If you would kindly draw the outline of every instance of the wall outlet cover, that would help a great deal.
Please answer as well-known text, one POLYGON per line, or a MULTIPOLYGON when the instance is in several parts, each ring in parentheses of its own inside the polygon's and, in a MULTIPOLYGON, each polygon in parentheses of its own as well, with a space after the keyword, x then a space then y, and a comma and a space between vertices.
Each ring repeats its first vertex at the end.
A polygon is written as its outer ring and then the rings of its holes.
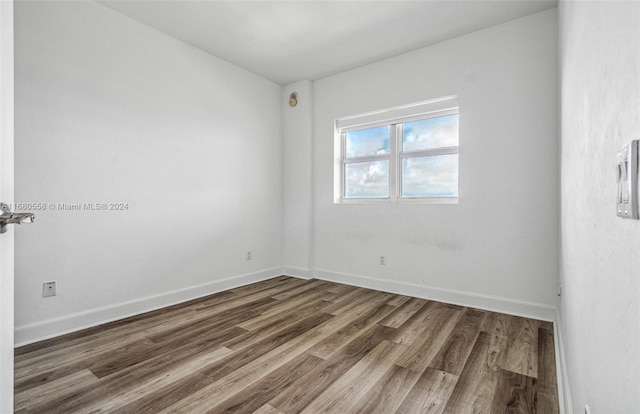
POLYGON ((44 282, 43 285, 43 298, 49 297, 56 296, 56 284, 55 280, 50 282, 44 282))

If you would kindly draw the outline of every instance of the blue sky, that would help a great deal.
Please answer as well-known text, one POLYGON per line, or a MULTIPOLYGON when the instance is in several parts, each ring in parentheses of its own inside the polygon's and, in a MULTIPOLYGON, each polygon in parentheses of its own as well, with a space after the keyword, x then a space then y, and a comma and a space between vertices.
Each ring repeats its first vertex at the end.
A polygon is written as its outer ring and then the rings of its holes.
POLYGON ((381 127, 372 128, 349 132, 346 135, 346 156, 349 157, 383 154, 389 154, 389 136, 390 126, 383 126, 381 127))
POLYGON ((403 159, 402 168, 403 181, 402 182, 402 196, 406 197, 433 196, 449 197, 458 195, 458 154, 448 154, 444 155, 403 159))
MULTIPOLYGON (((409 158, 403 159, 401 164, 402 196, 409 197, 432 196, 458 196, 458 154, 443 155, 409 158)), ((458 146, 458 114, 403 123, 402 152, 408 152, 427 149, 458 146)), ((359 163, 348 163, 345 168, 345 196, 350 197, 388 197, 388 160, 359 163)), ((384 126, 349 132, 346 135, 346 156, 351 157, 389 154, 390 136, 390 126, 384 126)))
POLYGON ((388 160, 380 161, 358 163, 350 163, 345 166, 345 195, 348 197, 388 197, 388 160))
POLYGON ((458 114, 404 123, 403 126, 403 151, 407 151, 454 146, 458 146, 458 114))

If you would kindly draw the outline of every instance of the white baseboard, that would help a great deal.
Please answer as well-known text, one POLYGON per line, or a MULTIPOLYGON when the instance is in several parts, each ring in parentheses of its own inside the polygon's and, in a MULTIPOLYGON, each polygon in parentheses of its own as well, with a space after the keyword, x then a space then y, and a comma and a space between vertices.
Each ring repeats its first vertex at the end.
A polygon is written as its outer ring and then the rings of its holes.
POLYGON ((58 336, 113 321, 176 304, 248 284, 258 282, 282 275, 282 268, 278 267, 231 277, 156 295, 94 309, 50 319, 26 325, 16 326, 15 331, 15 346, 17 347, 53 337, 58 336))
POLYGON ((316 269, 314 273, 315 278, 367 288, 449 303, 542 320, 554 322, 554 329, 556 364, 556 371, 560 414, 572 414, 572 409, 562 337, 561 324, 559 320, 557 308, 553 306, 539 303, 528 302, 467 292, 432 287, 402 282, 380 279, 358 275, 341 273, 316 269))
POLYGON ((558 389, 558 395, 560 410, 560 414, 572 414, 572 404, 565 356, 562 332, 562 322, 559 314, 554 324, 555 331, 554 333, 556 353, 556 373, 558 389))
POLYGON ((291 276, 304 279, 310 279, 313 277, 313 273, 310 269, 292 266, 283 266, 282 271, 283 275, 291 276))
POLYGON ((360 275, 348 274, 316 269, 313 275, 319 279, 337 282, 367 288, 443 302, 493 311, 547 321, 556 321, 556 310, 554 306, 538 303, 521 301, 493 296, 484 295, 468 292, 431 287, 392 280, 385 280, 360 275))
POLYGON ((248 284, 262 281, 282 275, 286 275, 304 279, 314 278, 340 283, 438 301, 554 322, 555 349, 560 413, 572 414, 572 410, 560 321, 555 307, 543 304, 520 301, 504 298, 388 280, 324 270, 313 270, 292 266, 284 266, 235 276, 165 293, 55 318, 31 324, 15 326, 15 347, 20 346, 154 310, 248 284))

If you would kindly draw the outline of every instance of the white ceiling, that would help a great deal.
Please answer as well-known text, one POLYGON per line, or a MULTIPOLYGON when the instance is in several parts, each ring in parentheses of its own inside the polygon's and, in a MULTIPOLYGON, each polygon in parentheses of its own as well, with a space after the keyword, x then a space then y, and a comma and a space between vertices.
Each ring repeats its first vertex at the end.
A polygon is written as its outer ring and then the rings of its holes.
POLYGON ((283 85, 303 79, 316 80, 342 71, 403 53, 556 6, 557 0, 496 0, 332 1, 300 1, 134 0, 98 0, 101 4, 241 67, 283 85))

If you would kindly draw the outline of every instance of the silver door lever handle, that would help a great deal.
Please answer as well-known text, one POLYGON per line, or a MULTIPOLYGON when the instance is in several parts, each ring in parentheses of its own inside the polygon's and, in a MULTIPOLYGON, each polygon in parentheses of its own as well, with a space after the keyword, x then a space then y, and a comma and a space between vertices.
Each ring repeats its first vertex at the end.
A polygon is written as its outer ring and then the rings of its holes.
POLYGON ((34 222, 35 218, 35 214, 31 213, 16 213, 12 212, 9 206, 5 203, 0 203, 0 234, 5 233, 8 229, 8 224, 15 224, 30 223, 34 222))

